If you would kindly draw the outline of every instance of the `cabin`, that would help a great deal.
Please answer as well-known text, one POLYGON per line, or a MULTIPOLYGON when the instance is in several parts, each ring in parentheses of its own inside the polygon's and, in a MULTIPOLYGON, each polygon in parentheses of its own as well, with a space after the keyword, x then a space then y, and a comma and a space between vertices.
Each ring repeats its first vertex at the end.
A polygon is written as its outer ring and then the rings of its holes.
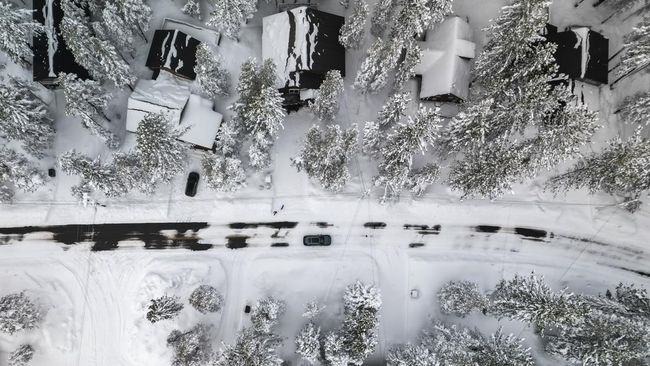
POLYGON ((446 19, 432 29, 427 30, 424 41, 419 42, 423 55, 420 61, 415 67, 414 72, 419 82, 419 100, 459 103, 467 99, 469 95, 469 90, 471 66, 470 64, 476 53, 476 45, 472 40, 472 29, 465 20, 457 16, 453 16, 446 19))
POLYGON ((287 10, 290 10, 297 7, 304 6, 315 8, 317 7, 317 0, 275 0, 276 6, 279 12, 283 12, 287 10))
POLYGON ((88 71, 76 62, 72 53, 68 50, 59 30, 60 25, 64 15, 61 5, 61 0, 33 0, 33 20, 41 24, 45 27, 46 31, 42 33, 34 33, 33 40, 33 81, 38 82, 47 87, 54 87, 56 78, 59 73, 68 73, 77 75, 80 79, 91 79, 88 71))
POLYGON ((165 70, 161 70, 156 80, 139 80, 128 100, 128 106, 126 122, 126 130, 130 132, 136 132, 139 124, 148 113, 161 113, 167 116, 172 125, 184 132, 178 139, 201 149, 212 149, 223 117, 220 113, 214 111, 214 102, 190 92, 190 86, 191 82, 165 70))
POLYGON ((548 24, 544 36, 548 41, 556 44, 557 48, 554 55, 561 74, 567 75, 571 80, 587 83, 598 86, 608 83, 609 40, 601 34, 592 30, 587 27, 572 27, 568 28, 564 31, 558 31, 558 27, 548 24))
POLYGON ((263 59, 272 59, 276 66, 279 77, 276 84, 284 99, 284 107, 290 109, 296 109, 305 104, 314 97, 314 92, 319 89, 326 73, 331 70, 338 70, 343 77, 345 73, 345 50, 338 40, 339 32, 344 22, 344 17, 324 12, 305 6, 300 6, 295 8, 263 18, 262 55, 263 59))
POLYGON ((178 29, 160 29, 155 31, 151 44, 146 64, 154 73, 153 78, 155 79, 161 70, 165 70, 179 76, 193 81, 196 77, 194 70, 196 62, 196 51, 201 42, 195 38, 178 29))

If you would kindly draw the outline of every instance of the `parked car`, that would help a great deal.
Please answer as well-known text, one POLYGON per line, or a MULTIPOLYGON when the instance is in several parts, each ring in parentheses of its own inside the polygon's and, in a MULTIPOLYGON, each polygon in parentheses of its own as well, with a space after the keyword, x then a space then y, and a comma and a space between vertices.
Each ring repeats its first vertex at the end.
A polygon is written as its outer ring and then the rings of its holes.
POLYGON ((331 236, 329 235, 306 235, 303 239, 303 244, 306 246, 327 246, 331 245, 331 236))
POLYGON ((190 173, 189 173, 185 191, 185 194, 190 197, 194 197, 196 194, 200 175, 196 172, 192 172, 190 173))

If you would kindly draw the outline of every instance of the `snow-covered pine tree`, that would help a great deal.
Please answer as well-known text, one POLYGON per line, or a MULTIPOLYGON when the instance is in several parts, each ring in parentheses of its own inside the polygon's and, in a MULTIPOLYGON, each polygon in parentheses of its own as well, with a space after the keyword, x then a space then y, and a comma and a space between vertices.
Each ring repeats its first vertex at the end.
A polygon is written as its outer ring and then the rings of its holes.
POLYGON ((644 318, 650 323, 650 297, 649 297, 646 289, 637 287, 633 284, 626 284, 620 283, 616 288, 613 298, 614 300, 624 306, 629 313, 636 314, 644 318))
POLYGON ((398 346, 388 351, 387 358, 387 366, 441 366, 435 354, 422 345, 416 345, 406 344, 408 345, 398 346))
POLYGON ((14 5, 3 0, 0 0, 0 51, 6 53, 12 61, 18 64, 25 65, 31 64, 31 58, 33 54, 31 46, 31 40, 34 32, 45 32, 44 27, 38 23, 32 21, 32 10, 18 8, 14 5))
POLYGON ((171 319, 177 316, 184 307, 179 298, 175 296, 170 296, 164 295, 160 297, 151 300, 146 317, 151 323, 155 323, 161 320, 171 319))
POLYGON ((333 366, 349 366, 352 361, 351 357, 347 351, 345 345, 345 341, 342 336, 335 332, 327 334, 324 341, 323 348, 324 357, 328 365, 333 366))
POLYGON ((390 33, 390 38, 404 42, 414 37, 422 35, 429 28, 434 24, 442 21, 446 16, 452 12, 452 0, 404 0, 402 7, 398 13, 390 33))
POLYGON ((277 349, 282 346, 282 338, 272 333, 266 333, 258 332, 252 328, 244 328, 237 337, 235 344, 226 346, 220 350, 214 362, 214 366, 247 366, 251 365, 260 366, 281 366, 283 361, 278 354, 277 349))
POLYGON ((246 174, 241 161, 238 157, 213 154, 209 156, 207 154, 202 161, 203 172, 209 187, 221 192, 234 192, 246 186, 246 174))
POLYGON ((344 318, 343 325, 340 331, 345 352, 349 358, 349 363, 359 366, 363 364, 367 357, 374 352, 376 346, 378 341, 377 328, 379 321, 379 313, 382 303, 381 296, 379 290, 372 285, 368 285, 358 281, 347 287, 343 297, 344 307, 344 318))
POLYGON ((620 66, 617 71, 618 76, 624 76, 636 70, 647 68, 650 64, 650 15, 646 15, 640 23, 636 26, 634 28, 632 32, 625 36, 624 41, 624 50, 620 58, 620 66))
POLYGON ((352 13, 347 17, 343 26, 341 27, 339 37, 339 43, 348 49, 358 49, 360 46, 364 38, 365 27, 369 10, 367 2, 364 0, 355 0, 355 5, 352 13))
POLYGON ((439 176, 440 169, 438 165, 434 163, 429 163, 424 166, 420 168, 412 170, 408 175, 407 180, 405 186, 413 195, 417 196, 421 196, 425 192, 428 187, 436 181, 439 176))
POLYGON ((638 93, 633 96, 626 98, 620 107, 618 112, 623 122, 625 122, 633 125, 644 126, 650 125, 650 92, 643 93, 638 93))
POLYGON ((633 213, 639 207, 641 196, 650 189, 650 168, 648 162, 650 158, 650 141, 637 132, 634 136, 626 141, 617 138, 611 141, 608 146, 601 152, 593 154, 580 160, 569 171, 551 178, 547 185, 555 192, 568 190, 572 188, 580 189, 587 188, 592 193, 603 191, 612 195, 623 195, 626 199, 624 206, 633 213))
POLYGON ((401 43, 395 40, 385 41, 378 37, 367 51, 366 57, 361 65, 354 82, 354 88, 365 94, 369 93, 374 94, 386 86, 389 72, 393 70, 399 58, 402 48, 401 43))
POLYGON ((588 307, 582 298, 574 294, 562 291, 557 293, 552 291, 542 278, 532 274, 528 277, 516 275, 510 280, 502 280, 491 295, 491 303, 487 311, 499 318, 506 318, 518 320, 533 324, 542 332, 549 327, 564 329, 575 327, 583 321, 588 311, 588 307))
POLYGON ((309 321, 300 331, 295 340, 296 352, 301 358, 312 364, 316 364, 320 357, 320 339, 321 330, 319 326, 315 325, 313 321, 309 321))
POLYGON ((225 96, 229 94, 230 86, 230 76, 228 72, 222 64, 223 58, 214 52, 206 43, 201 43, 196 52, 196 63, 194 69, 196 76, 196 82, 203 93, 213 100, 221 96, 225 96))
POLYGON ((59 157, 59 164, 63 172, 67 174, 80 176, 81 180, 80 184, 72 187, 72 194, 81 200, 83 200, 87 194, 96 191, 101 191, 108 197, 117 197, 126 194, 129 190, 128 182, 117 170, 115 165, 103 163, 99 158, 93 160, 73 150, 64 154, 59 157))
POLYGON ((34 93, 28 85, 13 79, 0 83, 0 137, 9 140, 21 141, 23 149, 36 157, 44 157, 44 151, 50 148, 53 142, 55 132, 53 121, 50 117, 45 104, 34 93))
POLYGON ((480 341, 478 336, 474 333, 465 328, 462 328, 455 325, 446 325, 442 323, 436 323, 429 329, 425 330, 422 340, 422 345, 438 358, 441 365, 456 365, 463 366, 484 365, 483 363, 477 361, 476 352, 480 347, 480 341))
POLYGON ((324 189, 331 190, 336 192, 341 190, 345 185, 350 176, 348 165, 351 155, 357 150, 358 134, 357 126, 353 124, 349 129, 343 129, 338 125, 332 125, 326 126, 322 131, 316 124, 308 131, 299 156, 291 159, 291 165, 296 167, 298 171, 304 170, 309 177, 317 179, 324 189))
POLYGON ((0 189, 3 193, 0 196, 0 202, 9 202, 13 196, 15 188, 27 192, 33 192, 44 183, 44 175, 29 161, 25 157, 13 150, 4 147, 0 147, 0 189))
POLYGON ((103 31, 103 39, 111 41, 115 46, 121 50, 129 53, 134 51, 134 39, 133 30, 122 17, 117 6, 111 2, 105 2, 103 8, 101 15, 101 27, 103 31))
POLYGON ((9 354, 8 366, 26 366, 30 362, 33 357, 34 353, 34 349, 31 345, 27 344, 23 344, 15 350, 9 354))
POLYGON ((198 0, 187 0, 186 4, 182 7, 182 12, 190 16, 198 19, 201 20, 200 4, 199 4, 198 0))
POLYGON ((199 285, 191 294, 189 298, 189 302, 195 309, 204 314, 211 312, 216 312, 220 311, 223 305, 223 298, 216 288, 212 286, 206 285, 199 285))
POLYGON ((152 11, 150 7, 146 2, 146 0, 114 0, 117 6, 125 23, 130 27, 133 33, 138 33, 142 38, 146 40, 145 32, 148 31, 152 15, 152 11))
POLYGON ((392 125, 398 122, 406 115, 406 111, 411 101, 410 92, 398 92, 390 95, 386 102, 378 114, 377 122, 380 126, 384 127, 392 125))
POLYGON ((262 333, 271 333, 272 329, 279 321, 279 317, 284 313, 286 306, 283 301, 271 297, 267 297, 257 301, 251 312, 251 322, 255 331, 262 333))
POLYGON ((75 116, 81 118, 82 125, 94 134, 103 139, 108 146, 116 149, 119 145, 119 139, 98 121, 99 118, 109 121, 104 112, 110 97, 98 82, 91 80, 82 80, 73 74, 62 73, 58 75, 57 82, 63 91, 65 99, 65 113, 69 116, 75 116))
POLYGON ((388 26, 390 25, 394 10, 398 2, 395 0, 379 0, 375 6, 373 13, 371 17, 371 34, 379 38, 384 36, 384 33, 388 26))
POLYGON ((384 138, 381 132, 377 123, 373 121, 369 121, 364 124, 362 144, 362 153, 369 156, 379 156, 381 149, 381 144, 384 138))
MULTIPOLYGON (((479 101, 471 101, 467 107, 452 118, 446 128, 442 130, 439 138, 437 139, 435 148, 440 152, 443 157, 457 152, 475 150, 488 141, 492 141, 504 137, 494 132, 504 130, 498 127, 493 129, 495 118, 492 108, 494 102, 494 98, 485 98, 479 101)), ((501 121, 504 119, 496 119, 501 121)))
POLYGON ((210 13, 206 24, 219 30, 222 34, 231 39, 238 40, 238 34, 241 28, 242 24, 256 12, 257 2, 252 0, 210 0, 213 9, 210 13))
POLYGON ((304 317, 308 319, 312 320, 319 316, 322 311, 325 307, 325 306, 320 304, 317 300, 313 300, 308 302, 302 315, 304 317))
POLYGON ((415 68, 419 63, 423 55, 421 48, 415 40, 411 39, 406 44, 404 57, 397 67, 396 75, 394 80, 393 89, 396 92, 402 91, 409 80, 415 76, 415 68))
POLYGON ((506 336, 503 332, 501 327, 495 333, 487 337, 480 336, 480 345, 476 355, 477 364, 481 365, 506 366, 533 366, 535 363, 529 348, 525 348, 523 344, 523 339, 516 338, 512 333, 506 336))
POLYGON ((484 310, 488 304, 488 299, 479 289, 476 283, 468 281, 451 281, 443 286, 438 293, 438 299, 440 303, 440 308, 442 313, 455 315, 460 317, 464 317, 473 312, 479 310, 484 310))
POLYGON ((37 306, 23 292, 6 295, 0 298, 0 332, 6 333, 11 335, 19 331, 33 329, 38 327, 42 319, 42 315, 37 306))
POLYGON ((318 91, 318 93, 313 103, 310 103, 309 106, 313 113, 321 120, 330 121, 334 120, 339 110, 339 99, 344 89, 343 80, 339 70, 329 70, 326 74, 324 79, 318 91))
POLYGON ((152 193, 159 183, 168 183, 172 181, 176 175, 180 174, 184 170, 187 157, 187 146, 177 138, 183 133, 183 131, 173 130, 167 117, 162 114, 148 114, 139 124, 136 131, 136 143, 135 156, 138 162, 142 177, 146 179, 141 182, 140 188, 142 191, 152 193))
POLYGON ((200 323, 185 332, 177 330, 172 331, 167 338, 167 346, 172 348, 174 353, 172 362, 172 366, 204 365, 211 361, 212 353, 212 341, 210 335, 210 327, 200 323))

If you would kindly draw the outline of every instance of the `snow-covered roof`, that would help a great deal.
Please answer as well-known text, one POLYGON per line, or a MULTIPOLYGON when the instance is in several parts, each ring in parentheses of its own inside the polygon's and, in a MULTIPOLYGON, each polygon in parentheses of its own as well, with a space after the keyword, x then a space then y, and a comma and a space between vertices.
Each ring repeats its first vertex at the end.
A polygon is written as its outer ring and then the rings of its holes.
POLYGON ((198 40, 177 29, 170 30, 156 30, 152 39, 150 49, 146 63, 146 66, 156 71, 162 69, 170 71, 176 74, 187 78, 193 80, 196 76, 194 69, 196 61, 196 50, 200 43, 198 40))
POLYGON ((216 46, 220 43, 221 34, 215 30, 207 28, 175 19, 165 18, 163 21, 161 28, 165 30, 178 30, 201 42, 216 46))
POLYGON ((326 72, 332 70, 338 70, 345 76, 345 51, 338 41, 338 34, 344 21, 343 17, 319 11, 309 7, 301 6, 290 10, 265 17, 263 21, 262 59, 272 59, 275 63, 279 77, 277 88, 291 87, 308 88, 318 88, 326 72))
POLYGON ((609 40, 599 33, 589 29, 588 27, 573 27, 559 33, 556 26, 547 25, 545 36, 548 40, 556 44, 557 48, 554 56, 558 65, 560 73, 568 75, 572 79, 589 82, 598 85, 608 83, 608 78, 609 40))
POLYGON ((475 57, 475 45, 472 41, 472 30, 467 22, 459 17, 449 17, 433 29, 426 32, 425 41, 419 43, 423 51, 423 57, 415 69, 415 74, 422 76, 420 99, 462 100, 466 99, 469 93, 470 71, 470 60, 475 57))
POLYGON ((185 133, 181 135, 180 140, 210 149, 213 145, 223 117, 221 114, 213 110, 214 102, 195 94, 191 94, 183 113, 180 123, 180 129, 183 130, 187 129, 185 133))

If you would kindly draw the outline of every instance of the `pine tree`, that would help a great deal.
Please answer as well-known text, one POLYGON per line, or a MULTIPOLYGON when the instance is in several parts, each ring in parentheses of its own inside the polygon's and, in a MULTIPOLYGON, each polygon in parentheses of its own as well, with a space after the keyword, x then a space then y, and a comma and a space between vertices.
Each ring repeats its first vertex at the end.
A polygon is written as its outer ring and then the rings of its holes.
POLYGON ((422 345, 432 353, 436 355, 442 365, 466 366, 483 365, 481 362, 477 363, 476 351, 481 348, 481 342, 476 333, 472 332, 465 328, 461 328, 455 325, 447 325, 440 323, 436 323, 429 329, 425 330, 422 340, 422 345))
POLYGON ((114 3, 109 2, 105 2, 101 15, 101 27, 104 33, 104 37, 99 37, 112 42, 121 50, 128 52, 134 52, 134 38, 133 31, 127 22, 122 18, 118 8, 114 3))
POLYGON ((55 131, 53 121, 50 117, 46 106, 40 99, 36 97, 30 86, 10 78, 9 82, 0 83, 0 137, 9 140, 14 140, 21 141, 25 151, 39 158, 44 156, 44 151, 50 148, 53 142, 55 131))
POLYGON ((398 122, 406 115, 406 111, 411 101, 410 92, 401 92, 393 94, 389 97, 379 113, 377 121, 378 124, 383 127, 392 125, 398 122))
POLYGON ((42 315, 37 306, 23 292, 6 295, 0 298, 0 332, 11 335, 19 331, 33 329, 38 327, 42 319, 42 315))
POLYGON ((158 298, 152 299, 147 311, 146 317, 151 323, 155 323, 162 320, 172 319, 177 316, 184 307, 182 303, 179 302, 180 298, 173 296, 169 296, 165 295, 158 298))
POLYGON ((125 23, 130 27, 133 33, 138 33, 142 38, 146 40, 145 32, 148 31, 152 15, 152 10, 146 2, 146 0, 114 0, 117 6, 125 23))
POLYGON ((187 0, 186 4, 182 7, 182 12, 190 16, 198 19, 201 20, 200 5, 198 1, 199 0, 187 0))
POLYGON ((336 192, 341 190, 347 182, 350 176, 348 169, 348 165, 351 154, 355 152, 357 148, 358 135, 357 126, 353 125, 348 130, 342 130, 339 125, 334 125, 326 126, 323 131, 315 125, 308 131, 299 156, 291 160, 291 164, 296 167, 298 171, 304 170, 309 177, 317 179, 321 184, 324 189, 331 190, 336 192))
POLYGON ((632 284, 628 285, 621 283, 616 287, 614 299, 619 303, 624 306, 629 313, 636 314, 647 320, 645 321, 650 321, 650 299, 646 290, 646 289, 636 287, 632 284))
POLYGON ((396 6, 398 2, 395 0, 379 0, 375 6, 371 19, 371 34, 378 38, 383 37, 384 33, 386 29, 390 24, 393 13, 396 6))
POLYGON ((282 345, 282 338, 274 334, 258 332, 252 328, 245 328, 238 336, 234 345, 225 346, 219 353, 214 363, 215 366, 282 366, 283 360, 279 357, 277 349, 282 345))
POLYGON ((66 115, 71 116, 81 117, 82 125, 96 135, 103 139, 110 148, 117 148, 119 145, 119 139, 112 133, 101 125, 98 121, 99 118, 109 121, 104 112, 110 97, 97 81, 89 80, 82 80, 73 74, 60 73, 57 79, 57 82, 63 91, 66 103, 65 108, 66 115))
POLYGON ((272 329, 279 321, 279 317, 284 313, 286 306, 283 301, 270 297, 268 297, 257 301, 251 312, 251 320, 254 330, 261 333, 271 333, 272 329))
POLYGON ((189 298, 189 302, 195 309, 204 314, 211 312, 212 313, 220 311, 223 305, 223 298, 216 288, 208 285, 199 285, 191 294, 189 298))
POLYGON ((3 193, 0 196, 0 202, 6 202, 10 201, 14 194, 14 189, 19 189, 26 192, 33 192, 44 183, 44 175, 29 161, 26 158, 15 151, 4 147, 0 147, 0 189, 3 193))
POLYGON ((401 43, 394 40, 390 41, 385 41, 379 38, 369 47, 366 57, 362 63, 355 79, 354 88, 365 94, 369 93, 373 94, 384 88, 387 83, 388 73, 395 67, 401 52, 401 43))
POLYGON ((364 38, 365 26, 369 10, 367 2, 364 0, 356 0, 352 14, 346 18, 344 25, 341 27, 339 37, 339 43, 348 49, 358 49, 360 46, 364 38))
POLYGON ((434 163, 429 163, 421 168, 413 170, 408 174, 407 180, 405 186, 413 195, 417 196, 421 196, 431 184, 433 184, 438 178, 440 169, 438 165, 434 163))
POLYGON ((309 363, 314 364, 317 362, 320 356, 320 339, 321 329, 311 321, 304 326, 296 337, 295 341, 296 353, 309 363))
POLYGON ((34 349, 31 345, 27 344, 23 344, 18 347, 15 351, 11 352, 9 356, 8 366, 26 366, 30 362, 33 357, 34 353, 34 349))
POLYGON ((230 76, 228 72, 222 65, 223 58, 212 51, 207 44, 201 43, 196 52, 196 64, 194 68, 196 75, 196 82, 203 93, 212 99, 216 99, 220 96, 225 96, 229 94, 230 86, 230 76))
POLYGON ((32 10, 22 9, 4 1, 0 1, 0 51, 5 52, 13 62, 23 65, 31 64, 31 58, 33 54, 31 47, 31 41, 33 33, 41 33, 45 31, 44 27, 38 23, 32 21, 32 10))
POLYGON ((319 302, 315 300, 311 300, 313 301, 308 302, 302 316, 308 319, 312 320, 319 316, 322 311, 325 307, 325 306, 319 304, 319 302))
POLYGON ((434 24, 442 21, 446 16, 452 12, 452 0, 405 0, 397 16, 390 33, 390 38, 404 42, 414 37, 422 35, 429 28, 434 24))
POLYGON ((127 181, 123 177, 116 169, 115 165, 103 163, 99 158, 93 160, 73 150, 64 154, 59 157, 59 164, 64 173, 72 175, 78 175, 82 178, 80 184, 72 187, 72 194, 82 200, 89 194, 97 190, 102 192, 108 197, 115 197, 122 196, 128 192, 130 188, 127 181))
POLYGON ((481 337, 481 344, 477 352, 476 356, 478 364, 488 366, 533 366, 535 363, 531 354, 530 348, 526 348, 522 345, 523 339, 518 339, 512 334, 505 336, 502 331, 500 327, 496 333, 492 334, 489 338, 481 337))
POLYGON ((341 333, 343 340, 343 345, 346 353, 349 357, 349 362, 354 365, 361 366, 368 356, 373 353, 378 342, 377 327, 379 320, 379 312, 382 302, 380 293, 374 286, 365 284, 358 281, 347 287, 343 297, 344 305, 344 319, 341 333))
POLYGON ((631 97, 627 97, 619 108, 619 112, 622 120, 627 123, 634 125, 645 126, 650 125, 650 92, 643 93, 638 93, 631 97))
POLYGON ((219 155, 213 155, 211 156, 205 156, 202 161, 203 170, 208 186, 211 188, 221 192, 234 192, 246 186, 246 174, 243 168, 241 160, 237 157, 230 157, 219 155))
POLYGON ((650 16, 646 15, 641 22, 635 27, 632 32, 625 36, 624 41, 624 50, 620 58, 620 66, 617 72, 618 75, 623 76, 640 69, 647 68, 650 63, 650 16))
POLYGON ((405 48, 405 52, 404 59, 399 63, 394 81, 393 90, 397 92, 402 91, 408 81, 415 76, 415 68, 420 62, 423 55, 422 50, 417 42, 411 39, 405 48))
POLYGON ((424 346, 407 344, 407 345, 396 347, 389 351, 387 357, 387 366, 441 366, 435 354, 431 353, 431 351, 424 346))
POLYGON ((365 122, 363 131, 362 150, 363 154, 370 156, 378 156, 381 151, 381 144, 383 140, 383 137, 379 128, 379 126, 376 122, 371 121, 365 122))
POLYGON ((639 207, 641 194, 650 189, 650 146, 650 142, 638 133, 625 142, 616 137, 602 152, 593 154, 580 160, 576 165, 567 172, 551 178, 548 185, 555 192, 572 188, 587 188, 592 193, 602 191, 614 195, 622 195, 626 197, 625 207, 633 212, 639 207))
POLYGON ((212 350, 210 332, 210 327, 200 323, 184 333, 178 330, 171 331, 167 339, 167 345, 173 349, 174 354, 172 362, 172 366, 184 366, 203 365, 210 361, 212 354, 212 350))
POLYGON ((438 297, 442 313, 447 314, 452 314, 460 317, 464 317, 474 311, 483 310, 487 307, 488 303, 487 297, 481 293, 476 283, 465 281, 451 281, 441 288, 438 293, 438 297))
POLYGON ((325 78, 320 87, 317 95, 313 103, 310 103, 309 106, 313 113, 321 120, 330 121, 334 120, 339 109, 339 99, 344 89, 343 80, 339 70, 331 70, 326 73, 325 78))
POLYGON ((234 40, 238 40, 238 34, 241 28, 241 25, 256 12, 256 2, 251 0, 210 0, 214 10, 210 14, 206 24, 211 27, 214 27, 227 37, 234 40))
POLYGON ((349 366, 352 361, 351 357, 348 353, 345 347, 345 342, 342 336, 336 333, 329 333, 325 338, 323 347, 324 351, 324 357, 328 365, 335 366, 349 366))

